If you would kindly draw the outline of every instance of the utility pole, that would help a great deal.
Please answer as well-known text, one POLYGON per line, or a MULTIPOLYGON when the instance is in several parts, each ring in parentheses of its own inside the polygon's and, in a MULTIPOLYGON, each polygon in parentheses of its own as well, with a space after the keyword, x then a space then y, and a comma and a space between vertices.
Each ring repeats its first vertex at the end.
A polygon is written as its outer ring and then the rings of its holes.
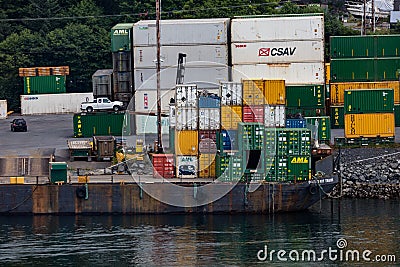
POLYGON ((160 80, 160 66, 161 62, 160 57, 160 0, 156 0, 156 24, 157 46, 157 56, 156 61, 157 83, 157 150, 155 150, 159 153, 163 153, 161 126, 161 101, 160 80))

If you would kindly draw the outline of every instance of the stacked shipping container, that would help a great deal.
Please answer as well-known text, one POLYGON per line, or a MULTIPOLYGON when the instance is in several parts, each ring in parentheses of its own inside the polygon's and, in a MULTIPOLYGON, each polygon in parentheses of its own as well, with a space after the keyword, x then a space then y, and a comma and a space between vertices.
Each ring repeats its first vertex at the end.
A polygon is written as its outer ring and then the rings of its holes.
POLYGON ((60 66, 58 67, 43 67, 23 68, 19 68, 19 76, 24 77, 24 94, 28 95, 41 94, 49 94, 66 93, 66 77, 69 73, 69 66, 60 66))

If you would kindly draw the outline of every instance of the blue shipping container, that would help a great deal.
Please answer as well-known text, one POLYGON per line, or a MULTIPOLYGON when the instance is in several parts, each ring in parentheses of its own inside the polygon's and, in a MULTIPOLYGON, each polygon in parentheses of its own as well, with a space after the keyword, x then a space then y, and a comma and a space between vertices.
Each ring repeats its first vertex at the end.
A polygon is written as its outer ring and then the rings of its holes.
POLYGON ((238 146, 237 145, 237 135, 238 131, 236 130, 222 130, 220 134, 222 143, 222 147, 224 151, 229 150, 237 150, 238 146))
POLYGON ((286 128, 306 128, 306 120, 304 119, 286 119, 286 128))
POLYGON ((220 108, 220 97, 216 96, 200 96, 199 99, 199 108, 220 108))

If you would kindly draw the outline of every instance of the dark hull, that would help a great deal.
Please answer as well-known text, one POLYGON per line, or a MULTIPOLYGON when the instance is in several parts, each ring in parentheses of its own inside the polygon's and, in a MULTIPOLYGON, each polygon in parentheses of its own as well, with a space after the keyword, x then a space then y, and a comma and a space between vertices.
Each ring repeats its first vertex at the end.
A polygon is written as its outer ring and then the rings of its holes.
MULTIPOLYGON (((228 194, 209 204, 193 207, 177 207, 160 202, 146 193, 146 189, 150 188, 164 194, 174 194, 173 188, 168 186, 168 183, 155 183, 143 184, 143 189, 136 183, 117 184, 99 183, 88 184, 87 196, 77 195, 77 189, 82 189, 82 184, 52 185, 48 184, 30 185, 26 184, 18 185, 0 185, 0 214, 157 214, 180 213, 269 213, 305 210, 325 196, 325 192, 330 192, 337 183, 337 176, 332 176, 318 184, 306 182, 293 184, 275 183, 269 183, 261 184, 254 192, 249 192, 246 184, 237 184, 228 194)), ((200 185, 188 194, 181 196, 182 200, 201 198, 203 193, 200 185)), ((216 186, 223 188, 231 185, 222 183, 216 186)))

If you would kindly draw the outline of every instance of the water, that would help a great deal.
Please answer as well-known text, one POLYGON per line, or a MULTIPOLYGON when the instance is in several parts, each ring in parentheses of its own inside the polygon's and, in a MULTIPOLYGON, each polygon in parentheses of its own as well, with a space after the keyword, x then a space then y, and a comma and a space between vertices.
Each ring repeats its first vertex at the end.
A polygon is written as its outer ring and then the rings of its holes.
MULTIPOLYGON (((343 238, 347 241, 347 247, 341 249, 344 253, 348 250, 373 251, 369 258, 378 255, 396 255, 397 265, 400 265, 400 201, 364 200, 342 200, 339 210, 337 201, 333 202, 333 214, 330 200, 324 200, 321 206, 318 204, 308 211, 304 212, 269 215, 213 215, 93 216, 20 216, 0 217, 0 266, 175 266, 242 266, 267 265, 283 266, 288 264, 296 266, 333 266, 366 265, 365 260, 360 262, 340 260, 333 261, 326 255, 322 262, 314 263, 307 261, 291 261, 288 255, 291 250, 301 252, 314 249, 319 257, 321 251, 330 247, 339 251, 337 244, 338 239, 343 238), (273 254, 272 263, 269 258, 262 262, 256 257, 259 251, 265 249, 266 244, 268 253, 272 250, 286 250, 284 257, 290 262, 279 261, 277 254, 273 254)), ((369 266, 387 266, 394 263, 379 264, 375 262, 369 266)))

